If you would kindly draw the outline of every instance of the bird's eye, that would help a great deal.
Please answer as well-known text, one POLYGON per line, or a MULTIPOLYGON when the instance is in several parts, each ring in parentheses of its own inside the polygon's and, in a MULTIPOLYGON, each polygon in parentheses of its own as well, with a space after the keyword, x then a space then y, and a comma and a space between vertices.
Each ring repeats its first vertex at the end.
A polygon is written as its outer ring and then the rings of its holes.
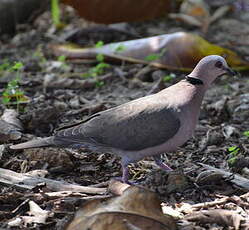
POLYGON ((215 64, 215 67, 220 68, 222 68, 223 65, 221 61, 217 61, 215 64))

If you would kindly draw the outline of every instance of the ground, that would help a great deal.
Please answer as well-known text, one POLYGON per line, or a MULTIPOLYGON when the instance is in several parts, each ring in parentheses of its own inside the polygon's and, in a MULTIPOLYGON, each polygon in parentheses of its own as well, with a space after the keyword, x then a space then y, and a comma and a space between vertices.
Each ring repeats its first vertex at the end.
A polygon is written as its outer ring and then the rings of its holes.
MULTIPOLYGON (((103 76, 99 76, 101 84, 95 83, 88 88, 75 86, 69 87, 51 84, 54 78, 76 79, 89 81, 81 76, 96 64, 83 62, 67 61, 60 64, 49 48, 50 44, 58 43, 75 28, 88 24, 77 18, 71 11, 66 12, 69 26, 61 32, 56 32, 51 24, 49 13, 44 13, 31 25, 20 26, 19 31, 13 38, 2 37, 0 52, 0 61, 7 60, 11 63, 15 61, 23 63, 24 69, 21 73, 20 87, 29 101, 20 105, 19 109, 19 117, 24 127, 22 139, 15 142, 20 142, 35 137, 41 137, 52 135, 54 130, 62 126, 76 122, 96 112, 104 110, 145 95, 156 86, 157 80, 157 75, 167 75, 174 73, 177 77, 169 81, 163 82, 163 87, 167 87, 182 79, 185 73, 175 71, 161 70, 152 67, 144 74, 136 74, 146 66, 141 64, 117 63, 110 63, 111 67, 106 70, 103 76)), ((182 213, 179 208, 186 204, 195 205, 221 198, 232 198, 222 203, 214 204, 216 208, 235 210, 245 218, 249 218, 248 204, 236 203, 233 198, 245 194, 246 190, 236 187, 230 179, 225 180, 215 175, 202 176, 204 169, 199 163, 238 173, 248 178, 249 159, 249 138, 245 132, 249 130, 249 72, 243 71, 235 78, 225 76, 217 80, 208 92, 203 102, 200 120, 194 137, 190 140, 175 153, 165 153, 163 159, 177 172, 169 175, 157 168, 150 157, 130 166, 130 178, 158 193, 163 203, 182 213)), ((118 157, 108 154, 100 154, 50 148, 20 151, 5 150, 0 160, 0 167, 18 172, 24 173, 34 170, 47 170, 47 178, 75 183, 85 186, 107 182, 110 178, 122 175, 118 157)), ((249 14, 244 12, 228 15, 211 25, 205 37, 209 41, 233 50, 249 61, 249 45, 248 41, 249 33, 249 14)), ((129 24, 130 31, 129 38, 144 37, 178 31, 186 31, 199 33, 199 29, 165 19, 129 24)), ((28 190, 19 190, 14 187, 0 184, 0 226, 5 228, 9 220, 15 217, 17 213, 13 211, 30 196, 37 192, 28 190)), ((45 229, 60 229, 61 225, 59 220, 63 221, 77 208, 79 204, 64 206, 54 200, 49 200, 36 200, 42 209, 49 209, 55 212, 54 218, 48 224, 29 227, 45 229)), ((0 93, 5 89, 8 82, 16 77, 16 72, 9 72, 3 71, 0 78, 0 93)), ((226 229, 212 222, 211 224, 194 224, 191 229, 226 229)), ((92 45, 99 40, 105 40, 107 35, 103 33, 93 37, 89 34, 86 40, 92 45)), ((125 35, 116 35, 111 39, 109 34, 107 40, 117 41, 119 36, 125 36, 119 39, 126 39, 125 35)), ((6 106, 1 103, 0 108, 2 114, 6 106)), ((208 208, 200 205, 200 210, 208 208)), ((243 199, 248 202, 248 197, 243 199)))

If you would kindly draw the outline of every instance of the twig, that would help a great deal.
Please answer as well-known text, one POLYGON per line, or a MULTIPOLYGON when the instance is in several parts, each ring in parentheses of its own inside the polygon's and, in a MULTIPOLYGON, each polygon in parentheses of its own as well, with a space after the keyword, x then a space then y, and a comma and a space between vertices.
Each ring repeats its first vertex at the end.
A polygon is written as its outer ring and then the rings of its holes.
POLYGON ((0 168, 0 183, 6 184, 10 185, 10 184, 16 187, 24 189, 24 188, 28 189, 32 189, 34 187, 38 184, 42 183, 46 183, 46 186, 49 190, 54 191, 64 191, 81 192, 89 194, 102 194, 106 193, 107 189, 105 188, 96 188, 88 186, 81 186, 76 184, 72 184, 62 181, 58 181, 50 179, 38 177, 29 176, 22 173, 17 173, 13 171, 6 169, 4 169, 0 168))
POLYGON ((232 178, 228 181, 230 182, 237 186, 241 189, 248 191, 249 191, 249 181, 248 179, 241 176, 240 175, 231 173, 226 171, 222 169, 218 169, 216 168, 205 164, 199 163, 201 166, 205 168, 213 171, 223 175, 224 178, 232 178))

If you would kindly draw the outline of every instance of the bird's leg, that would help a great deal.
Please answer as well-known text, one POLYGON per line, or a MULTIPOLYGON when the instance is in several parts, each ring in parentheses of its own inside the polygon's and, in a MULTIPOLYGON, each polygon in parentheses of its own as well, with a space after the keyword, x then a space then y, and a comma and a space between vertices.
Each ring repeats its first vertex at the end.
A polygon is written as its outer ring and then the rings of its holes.
POLYGON ((153 156, 154 159, 157 165, 162 169, 166 171, 172 171, 172 170, 168 165, 163 162, 160 155, 155 155, 157 156, 153 156))
POLYGON ((125 183, 130 184, 128 180, 129 175, 128 164, 123 164, 122 162, 122 181, 125 183))
POLYGON ((135 184, 133 183, 128 180, 129 176, 129 173, 128 166, 130 163, 134 163, 134 160, 132 160, 127 157, 122 157, 121 161, 122 169, 122 179, 121 177, 122 182, 130 185, 131 185, 135 184))

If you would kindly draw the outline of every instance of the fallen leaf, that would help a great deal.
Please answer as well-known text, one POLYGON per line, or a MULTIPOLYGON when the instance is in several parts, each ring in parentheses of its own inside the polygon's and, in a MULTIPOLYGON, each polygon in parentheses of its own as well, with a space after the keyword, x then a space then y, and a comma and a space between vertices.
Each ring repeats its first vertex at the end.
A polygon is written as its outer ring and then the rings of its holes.
POLYGON ((191 221, 203 223, 215 223, 220 225, 230 227, 228 226, 234 227, 235 230, 238 230, 241 224, 242 220, 244 220, 244 218, 240 215, 233 211, 221 209, 216 209, 214 210, 207 210, 193 213, 185 218, 186 220, 191 221))
POLYGON ((20 121, 17 117, 18 117, 18 113, 13 109, 5 109, 3 114, 0 118, 0 143, 6 142, 12 140, 17 140, 21 138, 23 129, 22 125, 20 121))
POLYGON ((203 33, 207 33, 210 24, 212 23, 226 14, 232 8, 228 5, 220 6, 211 16, 209 5, 203 0, 184 0, 180 7, 180 13, 173 13, 169 14, 169 17, 173 19, 179 20, 194 26, 200 27, 203 33))
POLYGON ((208 55, 214 54, 224 56, 231 67, 237 70, 244 70, 249 69, 249 63, 241 58, 234 52, 230 50, 210 43, 198 35, 182 32, 162 35, 146 38, 108 44, 100 47, 88 48, 73 48, 72 46, 60 45, 52 45, 51 47, 55 55, 59 56, 63 55, 68 58, 87 59, 92 59, 96 60, 96 55, 101 54, 106 57, 105 61, 116 59, 137 63, 149 64, 156 67, 176 70, 188 71, 192 70, 199 60, 208 55), (122 50, 118 48, 122 46, 122 50))
POLYGON ((69 224, 66 229, 71 230, 81 229, 82 230, 90 229, 101 230, 113 229, 118 230, 123 230, 138 229, 142 230, 147 229, 164 230, 172 230, 176 229, 176 224, 174 220, 171 216, 162 214, 162 211, 160 201, 155 193, 135 186, 131 186, 125 190, 121 196, 108 199, 97 199, 87 202, 75 215, 74 219, 69 224))

